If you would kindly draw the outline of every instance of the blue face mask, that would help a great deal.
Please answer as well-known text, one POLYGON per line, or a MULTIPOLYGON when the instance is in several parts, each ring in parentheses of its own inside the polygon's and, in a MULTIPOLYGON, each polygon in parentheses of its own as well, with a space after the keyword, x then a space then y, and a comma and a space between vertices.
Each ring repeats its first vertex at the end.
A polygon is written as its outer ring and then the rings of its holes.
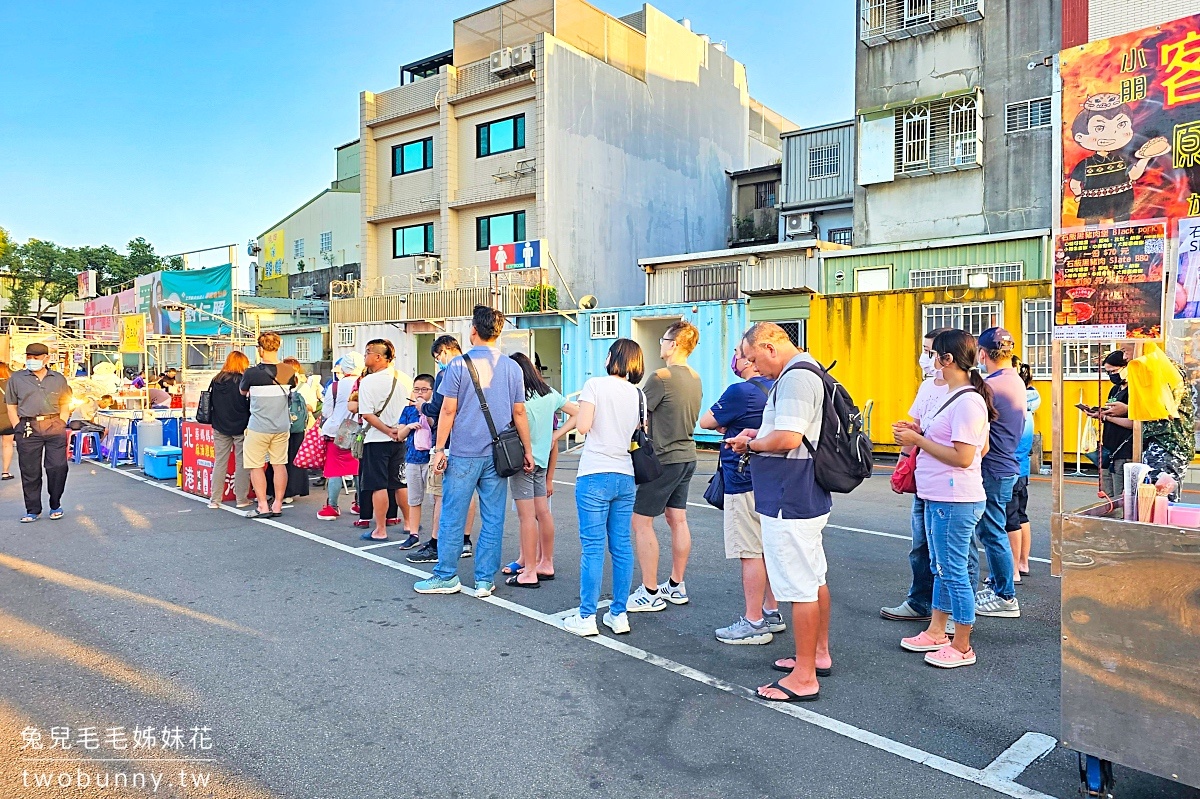
POLYGON ((443 371, 446 367, 448 365, 440 361, 436 361, 436 371, 439 372, 443 371))

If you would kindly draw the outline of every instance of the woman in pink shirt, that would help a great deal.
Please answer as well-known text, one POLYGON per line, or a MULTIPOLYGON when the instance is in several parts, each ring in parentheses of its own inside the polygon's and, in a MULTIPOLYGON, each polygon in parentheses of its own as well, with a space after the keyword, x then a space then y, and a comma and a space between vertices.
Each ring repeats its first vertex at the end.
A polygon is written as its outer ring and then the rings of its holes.
POLYGON ((980 463, 987 446, 990 422, 996 418, 990 389, 976 368, 977 351, 975 338, 963 330, 948 330, 937 335, 932 343, 935 361, 947 385, 947 397, 940 409, 923 419, 925 431, 912 422, 898 422, 892 427, 897 444, 920 448, 915 471, 918 498, 923 501, 933 576, 933 607, 929 627, 916 636, 902 639, 901 645, 905 650, 926 653, 924 662, 942 669, 973 665, 977 657, 969 642, 975 618, 975 598, 968 570, 968 559, 974 530, 987 504, 980 463), (947 621, 952 618, 957 631, 952 642, 946 634, 947 621))

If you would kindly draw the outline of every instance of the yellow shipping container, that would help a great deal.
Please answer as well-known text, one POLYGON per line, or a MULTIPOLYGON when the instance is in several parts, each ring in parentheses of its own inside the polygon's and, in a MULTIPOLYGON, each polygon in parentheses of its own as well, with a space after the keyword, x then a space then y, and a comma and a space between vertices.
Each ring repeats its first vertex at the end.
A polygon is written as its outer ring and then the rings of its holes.
MULTIPOLYGON (((925 306, 991 302, 1003 303, 1003 326, 1015 337, 1018 357, 1022 356, 1024 300, 1050 298, 1050 281, 1031 281, 974 289, 959 287, 896 290, 884 292, 823 295, 812 296, 808 325, 808 344, 815 358, 827 364, 837 361, 833 374, 844 384, 862 408, 872 400, 871 437, 881 451, 895 451, 890 424, 908 417, 908 412, 921 380, 918 364, 925 321, 925 306)), ((1094 380, 1065 382, 1065 451, 1074 456, 1080 412, 1072 406, 1081 401, 1089 405, 1098 405, 1102 388, 1107 394, 1107 382, 1102 386, 1094 380)), ((1046 451, 1051 447, 1051 381, 1037 379, 1034 384, 1042 396, 1042 407, 1035 415, 1035 431, 1042 434, 1046 451)))

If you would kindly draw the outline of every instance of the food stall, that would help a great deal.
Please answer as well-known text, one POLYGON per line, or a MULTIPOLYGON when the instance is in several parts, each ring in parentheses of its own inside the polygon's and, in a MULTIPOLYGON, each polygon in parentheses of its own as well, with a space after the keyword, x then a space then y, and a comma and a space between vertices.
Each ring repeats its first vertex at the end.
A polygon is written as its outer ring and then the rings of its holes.
MULTIPOLYGON (((1113 763, 1200 788, 1200 590, 1200 506, 1175 501, 1142 480, 1142 425, 1180 419, 1174 431, 1183 429, 1200 374, 1200 301, 1200 177, 1194 133, 1200 133, 1200 93, 1180 98, 1169 49, 1200 36, 1200 15, 1066 49, 1058 56, 1055 119, 1063 147, 1055 153, 1062 190, 1056 197, 1054 265, 1052 572, 1061 578, 1061 742, 1080 753, 1081 793, 1086 796, 1117 797, 1113 763), (1098 359, 1119 345, 1132 357, 1128 419, 1133 419, 1134 455, 1125 494, 1078 508, 1065 507, 1063 406, 1069 402, 1063 383, 1064 360, 1098 359)), ((1181 449, 1194 443, 1194 429, 1182 437, 1181 449)))

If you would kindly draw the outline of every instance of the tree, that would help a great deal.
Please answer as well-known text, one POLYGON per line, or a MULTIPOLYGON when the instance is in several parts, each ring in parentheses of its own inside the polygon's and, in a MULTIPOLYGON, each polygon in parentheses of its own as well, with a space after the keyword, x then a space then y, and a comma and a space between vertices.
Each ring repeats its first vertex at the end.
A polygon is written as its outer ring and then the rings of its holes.
POLYGON ((112 290, 134 279, 135 275, 131 274, 125 257, 109 245, 102 245, 98 247, 86 246, 80 247, 75 250, 80 263, 80 271, 93 270, 97 271, 97 288, 100 293, 112 290))
POLYGON ((15 281, 8 307, 10 315, 24 315, 31 314, 38 317, 59 305, 76 290, 76 278, 80 268, 80 259, 77 251, 62 248, 52 242, 31 239, 17 248, 14 261, 9 270, 15 281))

